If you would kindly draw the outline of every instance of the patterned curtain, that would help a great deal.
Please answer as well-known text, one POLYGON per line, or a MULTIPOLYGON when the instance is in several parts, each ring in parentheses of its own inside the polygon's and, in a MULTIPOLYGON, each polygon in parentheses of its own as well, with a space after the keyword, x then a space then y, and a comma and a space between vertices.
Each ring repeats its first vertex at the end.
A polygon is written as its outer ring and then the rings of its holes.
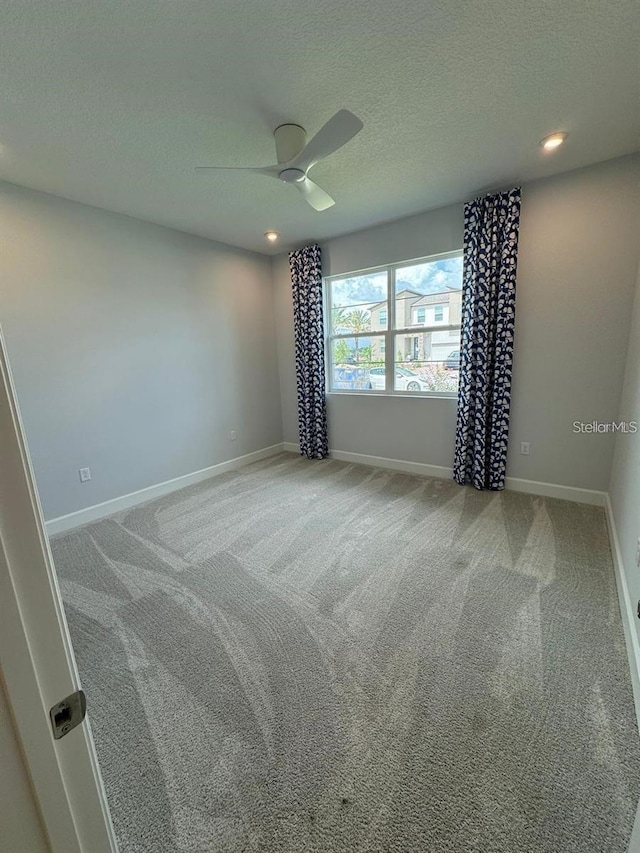
POLYGON ((461 484, 470 482, 478 489, 502 490, 505 485, 511 390, 515 311, 516 269, 521 197, 520 187, 510 191, 482 197, 466 204, 464 210, 464 253, 461 355, 454 474, 454 479, 461 484))
POLYGON ((324 346, 321 253, 319 245, 313 245, 289 254, 293 295, 295 344, 300 452, 310 458, 320 459, 328 456, 328 446, 325 397, 324 346))

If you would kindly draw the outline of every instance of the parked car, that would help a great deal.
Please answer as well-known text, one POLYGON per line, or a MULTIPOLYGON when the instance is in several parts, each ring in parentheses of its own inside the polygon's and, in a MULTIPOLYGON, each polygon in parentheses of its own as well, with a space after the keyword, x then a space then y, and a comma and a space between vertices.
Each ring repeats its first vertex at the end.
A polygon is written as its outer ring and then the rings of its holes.
POLYGON ((369 370, 363 368, 357 367, 347 363, 334 366, 333 382, 332 387, 337 390, 365 390, 370 388, 369 370))
MULTIPOLYGON (((395 369, 395 390, 404 390, 416 392, 429 390, 429 385, 418 375, 405 367, 397 366, 395 369)), ((385 367, 374 367, 369 372, 370 388, 374 390, 385 390, 385 367)))
POLYGON ((455 350, 450 353, 445 361, 445 368, 452 370, 459 370, 460 366, 460 350, 455 350))

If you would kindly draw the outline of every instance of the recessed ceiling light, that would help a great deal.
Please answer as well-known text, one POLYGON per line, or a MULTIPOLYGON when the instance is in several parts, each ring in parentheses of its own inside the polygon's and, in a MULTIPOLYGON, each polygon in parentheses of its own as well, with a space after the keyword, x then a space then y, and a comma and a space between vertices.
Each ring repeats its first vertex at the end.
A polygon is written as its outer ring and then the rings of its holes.
POLYGON ((541 140, 540 144, 546 151, 550 151, 554 150, 562 144, 567 139, 567 133, 563 132, 555 132, 541 140))
POLYGON ((274 243, 278 239, 279 235, 279 233, 275 231, 267 231, 264 235, 266 239, 270 242, 274 243))

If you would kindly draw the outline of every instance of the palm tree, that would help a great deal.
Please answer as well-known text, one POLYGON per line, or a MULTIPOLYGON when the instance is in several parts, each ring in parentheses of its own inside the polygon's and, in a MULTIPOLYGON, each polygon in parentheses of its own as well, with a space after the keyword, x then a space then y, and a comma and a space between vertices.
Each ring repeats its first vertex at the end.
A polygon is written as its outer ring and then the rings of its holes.
POLYGON ((348 323, 347 319, 348 315, 344 308, 332 308, 332 315, 331 328, 333 333, 341 333, 348 328, 348 323))
MULTIPOLYGON (((353 310, 345 314, 343 310, 338 309, 342 311, 341 320, 341 325, 356 334, 369 331, 370 327, 370 312, 365 309, 359 309, 353 310)), ((359 337, 354 337, 355 349, 355 362, 358 363, 359 359, 359 345, 358 347, 359 337)))

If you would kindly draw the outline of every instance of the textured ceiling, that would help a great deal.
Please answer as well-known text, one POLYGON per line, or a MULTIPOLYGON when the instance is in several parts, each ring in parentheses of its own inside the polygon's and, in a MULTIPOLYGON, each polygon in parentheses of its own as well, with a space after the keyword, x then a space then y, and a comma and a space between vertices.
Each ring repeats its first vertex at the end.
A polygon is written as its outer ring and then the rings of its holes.
POLYGON ((270 254, 309 239, 321 239, 463 199, 484 189, 556 173, 640 149, 640 10, 634 0, 330 0, 5 0, 0 13, 0 177, 15 183, 270 254), (309 208, 295 189, 257 174, 193 172, 197 164, 264 165, 275 162, 272 129, 282 122, 300 123, 311 135, 342 106, 356 113, 366 126, 350 144, 310 173, 336 200, 336 206, 320 214, 309 208), (556 128, 569 131, 568 143, 551 156, 543 154, 537 142, 556 128), (277 248, 266 245, 262 234, 267 228, 282 232, 277 248))

